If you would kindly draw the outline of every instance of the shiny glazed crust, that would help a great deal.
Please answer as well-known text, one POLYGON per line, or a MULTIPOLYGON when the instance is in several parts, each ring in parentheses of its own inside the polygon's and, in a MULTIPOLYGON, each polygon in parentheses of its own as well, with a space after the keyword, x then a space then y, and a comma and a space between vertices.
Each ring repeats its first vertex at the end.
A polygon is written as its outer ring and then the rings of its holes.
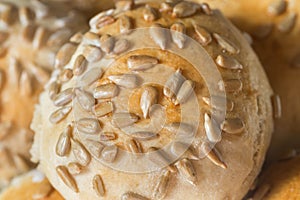
MULTIPOLYGON (((233 87, 230 83, 225 86, 227 97, 233 101, 234 108, 226 114, 226 120, 237 119, 240 123, 231 132, 222 134, 222 140, 216 146, 220 153, 217 167, 207 158, 196 161, 191 161, 195 169, 197 181, 193 185, 187 182, 176 172, 170 172, 171 176, 164 199, 241 199, 247 192, 260 170, 273 130, 272 108, 270 99, 273 94, 261 65, 247 42, 241 34, 218 10, 213 10, 211 14, 206 8, 199 9, 199 5, 189 4, 197 7, 196 12, 186 17, 172 17, 169 11, 158 12, 161 3, 149 2, 148 7, 143 4, 136 5, 132 10, 119 13, 117 11, 104 17, 108 25, 95 29, 91 19, 92 31, 105 38, 104 33, 114 36, 119 35, 119 27, 120 19, 125 15, 130 18, 134 28, 145 27, 151 27, 155 23, 159 23, 163 27, 168 28, 176 22, 182 22, 186 28, 188 36, 202 43, 206 53, 202 55, 209 65, 216 66, 214 61, 220 55, 232 57, 242 65, 235 69, 220 67, 218 69, 224 81, 234 79, 239 87, 233 87), (194 30, 195 23, 205 28, 212 38, 206 45, 203 41, 194 30), (219 38, 226 38, 226 46, 219 38), (241 130, 236 132, 236 128, 240 126, 241 130), (228 46, 228 42, 230 47, 236 47, 232 50, 228 46), (214 34, 212 33, 218 33, 219 37, 214 34)), ((34 144, 31 151, 34 161, 39 163, 39 169, 43 171, 57 190, 67 199, 94 199, 99 198, 93 187, 93 181, 99 174, 102 180, 95 183, 105 186, 104 192, 99 194, 107 199, 117 199, 129 192, 137 193, 146 198, 154 198, 156 183, 162 180, 161 171, 156 171, 151 173, 135 174, 116 171, 101 164, 96 157, 90 155, 89 151, 82 150, 88 136, 81 138, 73 132, 70 137, 72 137, 71 151, 59 151, 64 157, 58 156, 55 149, 59 138, 63 130, 68 130, 67 125, 74 126, 78 123, 76 117, 84 113, 75 113, 76 103, 64 104, 66 109, 61 120, 54 119, 52 114, 57 110, 48 94, 52 90, 48 88, 40 97, 40 103, 36 109, 31 127, 36 132, 34 144), (82 158, 86 167, 77 175, 70 175, 66 166, 71 162, 80 162, 82 158), (82 155, 78 157, 78 148, 82 155), (67 106, 72 106, 71 112, 67 106), (49 115, 52 122, 49 122, 49 115)), ((203 115, 209 108, 201 99, 209 94, 202 76, 196 75, 194 66, 185 59, 175 54, 156 48, 155 50, 143 49, 137 50, 117 56, 112 52, 109 57, 116 58, 116 62, 108 70, 107 57, 93 63, 89 63, 85 70, 89 70, 91 66, 102 67, 105 72, 102 79, 95 82, 100 85, 110 82, 106 79, 113 74, 127 73, 126 60, 131 55, 146 55, 158 58, 159 62, 166 64, 174 70, 181 68, 183 76, 194 81, 196 94, 199 102, 203 107, 200 111, 199 128, 192 149, 199 150, 200 143, 206 140, 203 126, 204 122, 203 115)), ((59 82, 59 74, 67 68, 73 69, 78 56, 83 53, 87 45, 92 43, 88 40, 91 33, 79 45, 76 52, 69 63, 53 75, 52 82, 59 82)), ((167 117, 167 121, 176 121, 177 112, 171 101, 166 101, 166 107, 170 108, 171 115, 167 117)), ((78 76, 63 84, 61 91, 77 86, 78 76)), ((115 130, 118 134, 117 145, 121 148, 125 148, 126 141, 119 130, 115 130)), ((104 129, 109 125, 109 115, 100 120, 104 129)), ((132 106, 131 111, 135 114, 141 116, 140 110, 136 106, 132 106)), ((160 145, 171 139, 167 137, 162 138, 160 145)), ((187 54, 192 55, 196 51, 187 48, 187 54)), ((144 38, 140 42, 147 44, 152 41, 144 38)), ((97 46, 99 41, 94 36, 93 45, 97 46)), ((149 147, 146 143, 142 142, 145 152, 149 147)), ((93 19, 103 19, 103 13, 93 19)), ((164 74, 156 77, 156 79, 163 79, 164 74)), ((168 169, 172 171, 173 162, 168 169)), ((217 81, 212 87, 218 87, 217 81)), ((129 35, 135 33, 134 29, 129 35)), ((99 45, 103 50, 105 46, 99 45)), ((133 96, 132 101, 136 101, 133 96)))

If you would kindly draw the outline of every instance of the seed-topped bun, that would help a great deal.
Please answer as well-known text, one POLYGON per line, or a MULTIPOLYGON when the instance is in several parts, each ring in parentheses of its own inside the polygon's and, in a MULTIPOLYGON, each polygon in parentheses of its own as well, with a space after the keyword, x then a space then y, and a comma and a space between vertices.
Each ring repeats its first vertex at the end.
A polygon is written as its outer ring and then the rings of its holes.
POLYGON ((260 170, 270 139, 273 126, 271 98, 273 94, 261 65, 247 42, 237 29, 217 10, 211 10, 207 4, 196 4, 184 1, 169 3, 158 1, 150 1, 132 6, 130 11, 112 10, 98 14, 90 20, 90 31, 85 34, 70 62, 53 73, 49 86, 40 97, 40 103, 36 109, 31 127, 36 131, 35 140, 31 151, 34 161, 39 162, 39 167, 46 175, 55 188, 67 199, 96 199, 100 197, 107 199, 241 199, 246 193, 260 170), (66 82, 62 82, 60 74, 67 70, 75 75, 66 82), (53 90, 53 85, 62 84, 59 91, 53 90))
POLYGON ((275 93, 278 94, 281 100, 281 107, 277 95, 274 99, 274 104, 279 106, 275 115, 280 118, 276 120, 276 124, 274 134, 270 148, 269 155, 269 160, 277 160, 281 155, 283 151, 287 151, 290 148, 300 148, 300 126, 297 125, 300 123, 300 94, 299 90, 300 80, 300 51, 299 47, 300 35, 300 22, 299 18, 300 12, 300 1, 270 0, 252 1, 224 1, 208 0, 211 7, 220 9, 224 12, 225 16, 229 17, 238 28, 249 33, 252 37, 252 41, 253 47, 265 68, 268 77, 275 93))
MULTIPOLYGON (((114 4, 114 0, 47 0, 47 1, 63 3, 70 4, 72 7, 84 12, 85 12, 86 15, 91 17, 92 16, 97 13, 104 10, 113 8, 114 4)), ((129 0, 118 0, 124 2, 129 0)))
POLYGON ((60 194, 56 191, 54 189, 44 175, 44 174, 37 170, 33 170, 28 172, 27 173, 14 178, 11 182, 9 186, 2 191, 0 195, 0 200, 8 200, 25 199, 29 199, 58 200, 63 200, 63 199, 60 194))
POLYGON ((84 30, 87 24, 81 14, 73 11, 69 7, 58 4, 48 4, 35 0, 26 1, 12 0, 0 1, 0 98, 0 108, 1 112, 0 121, 0 188, 4 185, 15 175, 24 172, 33 165, 29 163, 29 151, 33 138, 33 134, 29 127, 33 115, 34 105, 38 99, 38 95, 49 78, 55 59, 55 55, 60 46, 66 42, 77 30, 84 30))

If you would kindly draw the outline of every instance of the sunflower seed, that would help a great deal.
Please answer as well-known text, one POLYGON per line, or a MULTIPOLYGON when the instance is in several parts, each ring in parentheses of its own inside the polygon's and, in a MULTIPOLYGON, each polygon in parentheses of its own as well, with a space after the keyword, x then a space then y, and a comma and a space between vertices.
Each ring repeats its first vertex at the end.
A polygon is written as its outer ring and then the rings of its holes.
POLYGON ((213 143, 216 143, 221 141, 221 132, 220 127, 214 119, 206 113, 205 114, 204 116, 205 120, 204 124, 206 135, 209 141, 213 143))
POLYGON ((95 104, 95 100, 93 96, 93 95, 88 92, 81 89, 76 88, 75 91, 76 97, 78 102, 83 109, 87 111, 91 111, 91 110, 95 104))
POLYGON ((113 132, 104 132, 100 134, 100 141, 111 141, 117 139, 117 135, 113 132))
POLYGON ((182 84, 184 80, 183 75, 182 77, 181 71, 179 68, 175 73, 171 75, 167 81, 164 86, 163 92, 165 96, 171 99, 176 95, 182 84))
POLYGON ((67 42, 72 35, 72 31, 68 29, 62 29, 60 30, 59 30, 55 32, 51 35, 50 36, 47 41, 47 45, 50 47, 57 47, 61 46, 66 42, 67 42))
POLYGON ((63 181, 65 185, 66 185, 75 192, 77 193, 79 192, 77 184, 75 180, 68 170, 67 167, 63 166, 57 166, 56 169, 56 171, 61 180, 63 181))
POLYGON ((33 48, 37 50, 38 49, 39 49, 44 46, 45 43, 47 38, 48 32, 44 27, 38 27, 35 32, 33 38, 33 43, 32 41, 33 47, 33 48))
POLYGON ((213 33, 213 37, 215 38, 217 42, 220 46, 222 48, 228 52, 232 54, 238 54, 240 51, 240 49, 230 41, 229 40, 224 38, 218 34, 217 33, 213 33))
POLYGON ((90 32, 85 33, 83 37, 84 40, 86 44, 95 46, 99 47, 100 45, 100 36, 98 34, 88 31, 90 32))
POLYGON ((71 146, 71 140, 72 128, 69 124, 65 129, 60 135, 58 140, 56 144, 56 153, 57 155, 62 157, 67 155, 68 154, 69 154, 71 146))
POLYGON ((130 139, 126 141, 125 144, 127 151, 128 151, 135 154, 136 153, 141 153, 143 152, 141 146, 141 144, 137 141, 133 139, 130 139))
POLYGON ((105 146, 101 143, 96 141, 91 140, 87 140, 86 142, 85 140, 85 145, 88 150, 95 158, 99 158, 101 157, 101 153, 104 147, 105 146))
POLYGON ((61 81, 63 83, 67 82, 73 78, 73 70, 68 68, 67 69, 63 69, 59 75, 59 81, 61 81))
POLYGON ((44 183, 43 181, 43 184, 40 188, 39 186, 39 190, 34 192, 31 197, 33 199, 31 200, 36 200, 45 199, 49 197, 53 191, 53 189, 52 185, 48 182, 44 183))
POLYGON ((147 155, 149 160, 155 164, 160 167, 160 166, 167 167, 169 170, 174 171, 174 170, 170 165, 169 167, 170 161, 168 155, 161 149, 159 149, 155 147, 149 147, 147 155))
POLYGON ((129 17, 125 15, 123 16, 121 16, 119 20, 119 25, 120 33, 123 34, 128 34, 133 30, 131 30, 133 25, 132 23, 132 19, 129 17))
POLYGON ((151 22, 155 21, 158 17, 158 13, 156 9, 152 7, 147 4, 144 9, 143 13, 143 17, 145 21, 150 22, 151 22))
POLYGON ((281 101, 280 96, 278 95, 274 95, 270 98, 272 99, 273 115, 275 119, 277 119, 281 118, 282 114, 281 101))
POLYGON ((281 14, 284 13, 287 7, 287 2, 284 0, 273 0, 269 5, 267 10, 270 15, 276 16, 281 14))
POLYGON ((52 82, 49 86, 48 93, 51 100, 53 100, 56 95, 60 92, 61 85, 60 84, 56 82, 52 82))
POLYGON ((173 8, 173 11, 172 16, 175 17, 182 18, 191 16, 195 14, 200 7, 200 5, 198 4, 193 3, 184 1, 179 3, 173 8))
POLYGON ((117 128, 122 128, 127 127, 132 125, 139 120, 139 117, 137 115, 130 113, 122 112, 124 113, 114 113, 113 116, 112 122, 114 126, 119 127, 117 128))
POLYGON ((87 86, 92 84, 97 80, 101 78, 103 74, 103 70, 101 68, 95 67, 89 70, 81 77, 80 82, 82 86, 87 86))
POLYGON ((123 74, 121 75, 114 75, 108 76, 108 79, 115 83, 116 84, 122 87, 128 88, 133 89, 131 88, 136 88, 138 85, 138 79, 136 75, 132 74, 123 74))
POLYGON ((188 146, 190 145, 180 142, 173 142, 171 146, 171 151, 174 156, 179 157, 187 158, 193 160, 199 160, 198 156, 196 156, 192 149, 188 146))
POLYGON ((31 79, 27 71, 23 70, 20 77, 19 84, 20 91, 22 95, 29 96, 33 93, 33 88, 32 84, 31 79))
POLYGON ((216 59, 216 63, 221 67, 225 68, 226 69, 234 69, 232 70, 239 69, 243 69, 243 66, 235 59, 231 57, 223 55, 218 55, 216 59))
POLYGON ((229 79, 225 80, 222 80, 218 82, 219 90, 222 91, 232 93, 238 92, 242 91, 243 87, 243 84, 241 80, 239 79, 229 79))
POLYGON ((268 184, 264 184, 258 188, 254 194, 252 198, 254 200, 261 200, 265 199, 266 195, 267 195, 271 188, 272 187, 268 184))
POLYGON ((203 27, 197 24, 194 24, 194 29, 198 37, 197 36, 199 43, 203 46, 207 46, 210 42, 211 44, 212 39, 211 34, 203 27))
POLYGON ((278 30, 281 32, 286 33, 292 31, 292 30, 295 26, 297 17, 297 13, 293 12, 290 13, 284 18, 282 20, 277 26, 278 30))
POLYGON ((130 46, 130 44, 128 40, 124 39, 120 39, 116 41, 115 44, 114 48, 113 50, 114 54, 120 54, 128 50, 130 46))
POLYGON ((97 194, 99 196, 103 197, 105 194, 105 189, 102 177, 99 175, 95 175, 92 182, 93 186, 93 188, 97 194))
POLYGON ((66 105, 72 101, 74 96, 73 88, 68 88, 61 92, 57 95, 54 97, 53 102, 55 106, 62 106, 66 105))
POLYGON ((175 165, 179 172, 180 176, 188 182, 193 185, 196 185, 197 177, 195 169, 192 162, 189 160, 187 159, 183 159, 175 163, 175 165))
POLYGON ((113 104, 111 101, 106 101, 108 102, 102 102, 95 105, 92 109, 92 110, 96 117, 102 117, 108 114, 113 112, 114 109, 113 104))
POLYGON ((78 55, 76 59, 73 66, 73 71, 74 75, 78 76, 80 75, 86 70, 88 63, 86 59, 83 55, 78 55))
POLYGON ((210 7, 207 3, 201 3, 201 8, 203 12, 207 15, 212 15, 213 13, 213 12, 210 7))
POLYGON ((149 200, 149 199, 143 196, 142 196, 139 194, 132 192, 128 192, 124 193, 121 197, 121 200, 149 200))
POLYGON ((13 9, 14 9, 12 5, 5 3, 1 3, 0 6, 1 12, 0 19, 2 23, 3 21, 4 26, 9 26, 12 22, 13 9))
POLYGON ((89 118, 83 118, 78 121, 77 120, 76 126, 79 132, 85 133, 88 134, 98 134, 101 130, 101 128, 98 120, 97 119, 89 118))
POLYGON ((168 12, 169 13, 173 11, 173 8, 171 4, 166 2, 162 2, 160 6, 160 7, 159 11, 162 12, 168 12))
POLYGON ((226 109, 227 112, 229 112, 233 111, 234 106, 234 102, 231 100, 225 98, 227 97, 219 96, 211 96, 211 98, 207 97, 202 97, 202 100, 208 105, 217 110, 221 111, 225 109, 226 109))
POLYGON ((225 119, 225 120, 221 125, 221 129, 227 133, 232 134, 239 134, 244 131, 245 127, 245 125, 243 121, 239 118, 231 118, 229 119, 225 119))
POLYGON ((176 105, 182 104, 186 102, 194 90, 193 90, 195 85, 193 81, 189 80, 185 80, 187 81, 184 81, 179 90, 176 96, 176 99, 174 103, 176 105))
POLYGON ((224 169, 228 168, 227 167, 227 165, 222 161, 219 153, 216 148, 211 148, 209 143, 203 143, 201 146, 201 151, 205 154, 207 158, 211 160, 214 164, 224 169))
POLYGON ((156 89, 154 87, 150 86, 147 86, 143 88, 143 90, 140 101, 140 107, 143 113, 143 117, 146 119, 148 116, 151 106, 157 103, 158 93, 156 89))
POLYGON ((19 9, 19 15, 20 23, 24 26, 28 25, 28 24, 32 23, 32 20, 33 22, 35 17, 34 14, 31 9, 30 9, 26 7, 22 7, 20 8, 19 9))
POLYGON ((49 118, 49 121, 54 124, 56 124, 60 122, 64 119, 65 119, 72 109, 72 107, 70 106, 66 106, 68 107, 64 107, 60 108, 52 113, 49 118))
POLYGON ((247 32, 243 32, 243 35, 244 37, 250 45, 253 45, 253 39, 251 35, 247 32))
POLYGON ((119 0, 115 2, 115 7, 117 11, 127 11, 132 9, 134 5, 134 1, 132 0, 119 0))
POLYGON ((114 37, 110 36, 111 35, 104 34, 100 39, 101 44, 100 48, 101 46, 102 51, 106 52, 104 53, 109 53, 114 49, 115 41, 114 37))
POLYGON ((90 153, 86 150, 86 149, 80 142, 76 140, 72 140, 72 150, 73 154, 78 162, 83 166, 87 166, 90 163, 91 159, 90 153))
POLYGON ((159 24, 155 23, 150 28, 150 35, 153 41, 163 50, 165 50, 167 46, 169 38, 169 34, 168 31, 159 24))
POLYGON ((273 29, 274 25, 271 23, 267 23, 265 24, 264 24, 257 26, 253 32, 254 37, 256 37, 258 39, 264 39, 268 37, 271 33, 273 29))
POLYGON ((169 185, 170 175, 170 171, 166 170, 164 171, 163 171, 159 178, 158 182, 157 183, 154 188, 153 195, 153 199, 162 199, 166 196, 168 187, 169 185))
POLYGON ((115 18, 112 16, 106 15, 102 16, 104 15, 101 13, 95 16, 89 21, 89 26, 90 24, 91 29, 95 29, 96 30, 100 29, 105 26, 111 24, 115 22, 115 18))
POLYGON ((142 70, 146 70, 150 68, 151 68, 158 63, 158 59, 154 57, 145 55, 132 55, 134 56, 130 56, 127 61, 128 68, 131 70, 138 71, 142 70))
POLYGON ((83 38, 83 34, 79 32, 77 33, 76 33, 71 37, 69 41, 73 43, 78 44, 82 42, 83 38))
POLYGON ((45 69, 30 62, 29 61, 28 65, 30 69, 30 72, 34 75, 38 82, 44 85, 45 83, 46 85, 46 81, 47 83, 50 77, 50 72, 45 69))
POLYGON ((118 151, 118 150, 117 146, 113 145, 109 146, 104 147, 101 153, 101 156, 104 161, 112 163, 116 158, 118 151))
POLYGON ((144 131, 139 132, 129 133, 131 134, 129 135, 137 140, 150 140, 158 137, 158 134, 157 134, 150 132, 144 131))
POLYGON ((9 77, 8 75, 10 81, 13 85, 17 85, 15 84, 19 83, 19 78, 21 73, 20 64, 18 60, 14 57, 10 57, 9 60, 8 73, 9 77))
POLYGON ((87 61, 91 63, 98 61, 102 58, 103 55, 101 49, 95 46, 89 45, 88 45, 84 47, 83 54, 87 61))
POLYGON ((118 87, 114 84, 112 83, 108 83, 110 84, 102 85, 101 85, 95 88, 94 91, 93 96, 94 94, 94 98, 99 99, 113 98, 113 97, 117 96, 119 91, 118 87))
POLYGON ((69 174, 76 175, 80 174, 83 170, 84 167, 78 163, 76 162, 70 162, 72 163, 68 163, 67 167, 69 172, 71 173, 69 174))
POLYGON ((177 22, 175 23, 170 27, 172 39, 174 43, 178 46, 178 48, 182 49, 183 48, 186 41, 186 28, 184 24, 180 22, 177 22))
POLYGON ((189 136, 189 135, 193 134, 194 130, 194 128, 190 125, 186 123, 177 122, 173 122, 173 123, 168 124, 163 127, 169 131, 169 132, 176 133, 179 135, 185 136, 189 136))
POLYGON ((55 63, 55 68, 61 68, 68 64, 72 56, 76 50, 77 46, 71 43, 67 43, 61 47, 56 56, 55 63))

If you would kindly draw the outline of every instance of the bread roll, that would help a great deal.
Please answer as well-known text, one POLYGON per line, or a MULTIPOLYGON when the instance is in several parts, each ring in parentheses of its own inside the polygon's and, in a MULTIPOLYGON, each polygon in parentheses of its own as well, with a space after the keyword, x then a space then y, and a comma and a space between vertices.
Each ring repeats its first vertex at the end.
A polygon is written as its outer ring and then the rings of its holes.
POLYGON ((0 188, 7 184, 12 177, 28 170, 32 165, 29 160, 29 151, 33 138, 33 133, 29 128, 33 113, 34 105, 38 99, 38 95, 49 78, 52 70, 56 52, 77 30, 85 30, 86 26, 85 17, 79 13, 71 10, 69 6, 58 4, 49 4, 34 0, 27 1, 11 0, 0 1, 0 98, 0 108, 1 112, 0 119, 0 188))
POLYGON ((53 188, 49 182, 41 172, 37 170, 33 170, 25 174, 14 178, 11 183, 7 188, 1 192, 0 197, 1 200, 6 200, 29 199, 37 200, 35 199, 52 200, 63 200, 63 199, 59 193, 53 189, 53 188))
POLYGON ((46 90, 40 95, 40 102, 36 109, 31 127, 36 132, 33 146, 31 150, 32 160, 39 163, 39 169, 44 172, 54 187, 67 199, 152 199, 241 199, 247 192, 261 168, 270 140, 273 127, 273 111, 271 103, 272 90, 259 61, 247 42, 238 30, 217 10, 212 10, 205 4, 195 4, 186 2, 174 3, 163 3, 159 1, 150 1, 132 6, 131 10, 119 10, 105 12, 98 14, 90 20, 90 31, 86 34, 69 63, 54 72, 46 90), (61 82, 60 74, 67 69, 76 74, 69 81, 63 83, 59 93, 51 99, 53 85, 61 82))
POLYGON ((278 162, 272 164, 265 170, 261 176, 259 184, 253 196, 253 199, 257 199, 276 200, 288 199, 295 200, 300 198, 300 156, 295 157, 287 160, 282 160, 278 162))
POLYGON ((270 161, 279 159, 282 153, 290 148, 300 148, 300 126, 297 125, 300 123, 300 96, 299 89, 300 81, 299 77, 300 75, 299 60, 300 52, 299 48, 300 34, 300 22, 299 18, 300 8, 300 1, 269 0, 253 1, 244 1, 234 0, 230 1, 214 0, 207 0, 211 7, 221 9, 224 13, 238 28, 251 34, 253 41, 253 47, 265 69, 275 93, 279 95, 281 100, 281 109, 282 117, 276 120, 275 133, 271 145, 268 157, 270 161))

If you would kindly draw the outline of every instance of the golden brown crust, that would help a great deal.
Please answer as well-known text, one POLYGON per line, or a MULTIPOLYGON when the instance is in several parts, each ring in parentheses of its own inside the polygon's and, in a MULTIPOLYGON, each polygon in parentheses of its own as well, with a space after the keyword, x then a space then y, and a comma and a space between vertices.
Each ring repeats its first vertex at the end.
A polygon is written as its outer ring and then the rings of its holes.
POLYGON ((26 174, 15 178, 12 182, 6 189, 1 192, 0 197, 1 200, 5 200, 26 199, 31 200, 29 199, 50 200, 63 200, 63 199, 59 193, 53 189, 49 182, 41 173, 41 172, 36 171, 32 171, 26 174))
POLYGON ((271 200, 275 200, 288 199, 295 200, 300 198, 300 164, 300 158, 298 155, 297 157, 291 158, 287 160, 283 160, 272 164, 263 172, 261 176, 259 185, 258 186, 257 191, 263 187, 268 188, 263 197, 263 199, 271 200))
POLYGON ((0 160, 0 188, 8 182, 14 175, 22 173, 28 170, 32 165, 29 160, 29 149, 31 145, 33 137, 33 133, 29 128, 33 113, 35 103, 37 102, 39 93, 43 90, 44 84, 48 81, 56 53, 60 46, 64 43, 78 30, 85 29, 86 25, 84 16, 78 12, 72 11, 70 6, 58 4, 56 5, 32 0, 28 1, 21 1, 7 0, 0 3, 1 8, 0 41, 1 45, 0 68, 0 108, 1 112, 0 121, 0 149, 1 153, 0 160), (72 22, 76 19, 79 24, 72 22))
MULTIPOLYGON (((207 147, 200 144, 208 140, 203 126, 205 115, 210 108, 202 101, 202 97, 208 96, 208 85, 223 90, 221 86, 217 84, 220 80, 212 75, 203 77, 196 74, 194 64, 198 61, 208 68, 203 68, 202 73, 207 75, 216 66, 225 83, 225 90, 227 97, 233 101, 234 108, 226 113, 226 119, 223 123, 222 129, 227 132, 222 135, 222 140, 216 146, 220 150, 222 157, 215 150, 209 153, 207 158, 200 161, 193 161, 181 158, 174 166, 172 162, 167 171, 137 174, 113 170, 101 164, 93 149, 89 148, 87 140, 92 137, 81 133, 87 121, 82 120, 89 112, 78 111, 79 105, 73 102, 68 88, 78 87, 79 76, 75 76, 68 82, 64 83, 61 92, 70 95, 64 98, 63 109, 54 106, 48 95, 49 88, 42 94, 33 119, 32 128, 37 132, 32 150, 33 160, 40 163, 40 169, 44 171, 52 184, 68 199, 76 199, 97 198, 97 193, 109 199, 117 199, 131 191, 149 198, 158 198, 160 192, 164 193, 165 199, 222 199, 226 198, 235 199, 240 199, 245 195, 261 167, 270 139, 273 128, 272 111, 270 98, 273 94, 260 63, 247 42, 237 29, 216 10, 211 12, 207 9, 199 9, 200 5, 190 4, 179 5, 172 14, 167 11, 158 12, 162 2, 150 2, 149 5, 136 5, 133 10, 120 13, 102 13, 91 19, 90 24, 92 33, 86 34, 70 62, 65 68, 75 69, 81 68, 88 71, 91 66, 100 67, 104 72, 91 88, 85 87, 80 88, 89 91, 95 87, 94 94, 95 98, 100 98, 105 84, 119 85, 118 78, 109 76, 130 72, 128 62, 130 54, 151 56, 159 60, 159 63, 169 65, 168 70, 164 69, 159 65, 146 72, 136 72, 142 77, 142 81, 146 80, 164 82, 174 71, 182 68, 182 73, 186 78, 195 82, 196 97, 201 105, 199 122, 200 126, 192 148, 207 152, 207 147), (176 22, 181 22, 186 29, 189 36, 203 45, 203 48, 199 47, 200 55, 194 55, 197 51, 192 42, 182 49, 183 56, 164 50, 164 33, 147 29, 152 37, 146 36, 141 39, 136 34, 141 32, 130 29, 142 27, 157 27, 154 22, 165 28, 169 28, 176 22), (80 54, 86 55, 88 44, 92 44, 106 52, 111 51, 109 55, 103 54, 103 59, 88 65, 78 64, 78 58, 80 54), (197 182, 191 177, 186 181, 187 177, 175 172, 174 168, 182 165, 195 167, 197 182), (70 162, 78 162, 81 166, 85 165, 78 175, 70 172, 68 168, 70 162), (157 186, 161 186, 171 176, 168 192, 155 190, 155 185, 161 181, 157 186), (136 45, 154 45, 155 49, 147 49, 143 46, 142 50, 125 51, 136 45), (103 38, 117 40, 112 47, 103 42, 103 38), (122 40, 117 36, 124 28, 126 33, 121 36, 122 40), (121 52, 123 47, 125 52, 116 57, 117 52, 121 52), (109 66, 110 59, 116 62, 109 66), (180 10, 187 5, 188 10, 180 10)), ((104 131, 113 130, 118 136, 114 144, 123 149, 137 152, 141 150, 139 146, 133 142, 116 126, 116 122, 110 113, 110 106, 106 104, 107 116, 98 118, 104 131)), ((140 120, 141 124, 148 121, 143 118, 143 108, 139 109, 135 106, 130 105, 139 104, 138 99, 142 101, 138 90, 145 88, 137 86, 136 93, 131 96, 129 107, 132 113, 131 120, 140 120)), ((180 107, 174 105, 165 92, 163 98, 158 98, 157 102, 170 111, 166 121, 176 122, 178 118, 173 112, 178 114, 180 107)), ((159 148, 172 139, 174 132, 164 130, 158 133, 161 135, 154 145, 159 148)), ((124 100, 116 98, 114 109, 124 109, 124 100)), ((152 151, 151 144, 140 141, 144 151, 152 151)), ((115 150, 107 143, 103 142, 104 153, 115 150)), ((53 82, 58 81, 59 77, 60 69, 53 76, 53 82)), ((162 88, 149 84, 157 89, 159 96, 162 92, 162 88)), ((75 94, 80 96, 84 92, 75 88, 75 94)), ((95 100, 92 96, 87 102, 95 105, 95 100)), ((197 109, 191 107, 190 113, 196 113, 197 109)), ((116 157, 116 164, 124 158, 116 157)), ((115 96, 115 92, 110 92, 109 97, 115 96)), ((101 159, 107 158, 107 154, 102 154, 101 159)), ((89 120, 93 123, 97 130, 95 120, 89 120)), ((189 115, 187 119, 192 120, 193 115, 189 115)), ((144 163, 135 163, 141 167, 144 163)), ((211 140, 219 140, 212 136, 211 140)), ((58 99, 65 96, 58 95, 58 99)), ((99 141, 95 136, 93 140, 99 141)))
POLYGON ((282 117, 276 121, 275 131, 269 153, 269 159, 273 161, 279 159, 282 153, 292 147, 296 148, 300 148, 299 137, 300 127, 296 124, 300 124, 300 117, 299 113, 300 105, 299 101, 300 95, 299 90, 300 78, 299 58, 300 22, 299 18, 300 8, 300 1, 281 1, 286 3, 286 9, 281 13, 276 16, 272 15, 268 12, 268 8, 272 3, 277 1, 271 0, 253 1, 241 1, 237 0, 231 1, 225 1, 207 0, 211 7, 223 10, 224 14, 232 20, 234 24, 242 30, 247 32, 253 36, 253 47, 260 59, 265 69, 275 93, 279 95, 281 99, 282 111, 282 117), (295 23, 287 32, 280 30, 280 24, 288 24, 283 22, 289 16, 296 14, 295 23))

